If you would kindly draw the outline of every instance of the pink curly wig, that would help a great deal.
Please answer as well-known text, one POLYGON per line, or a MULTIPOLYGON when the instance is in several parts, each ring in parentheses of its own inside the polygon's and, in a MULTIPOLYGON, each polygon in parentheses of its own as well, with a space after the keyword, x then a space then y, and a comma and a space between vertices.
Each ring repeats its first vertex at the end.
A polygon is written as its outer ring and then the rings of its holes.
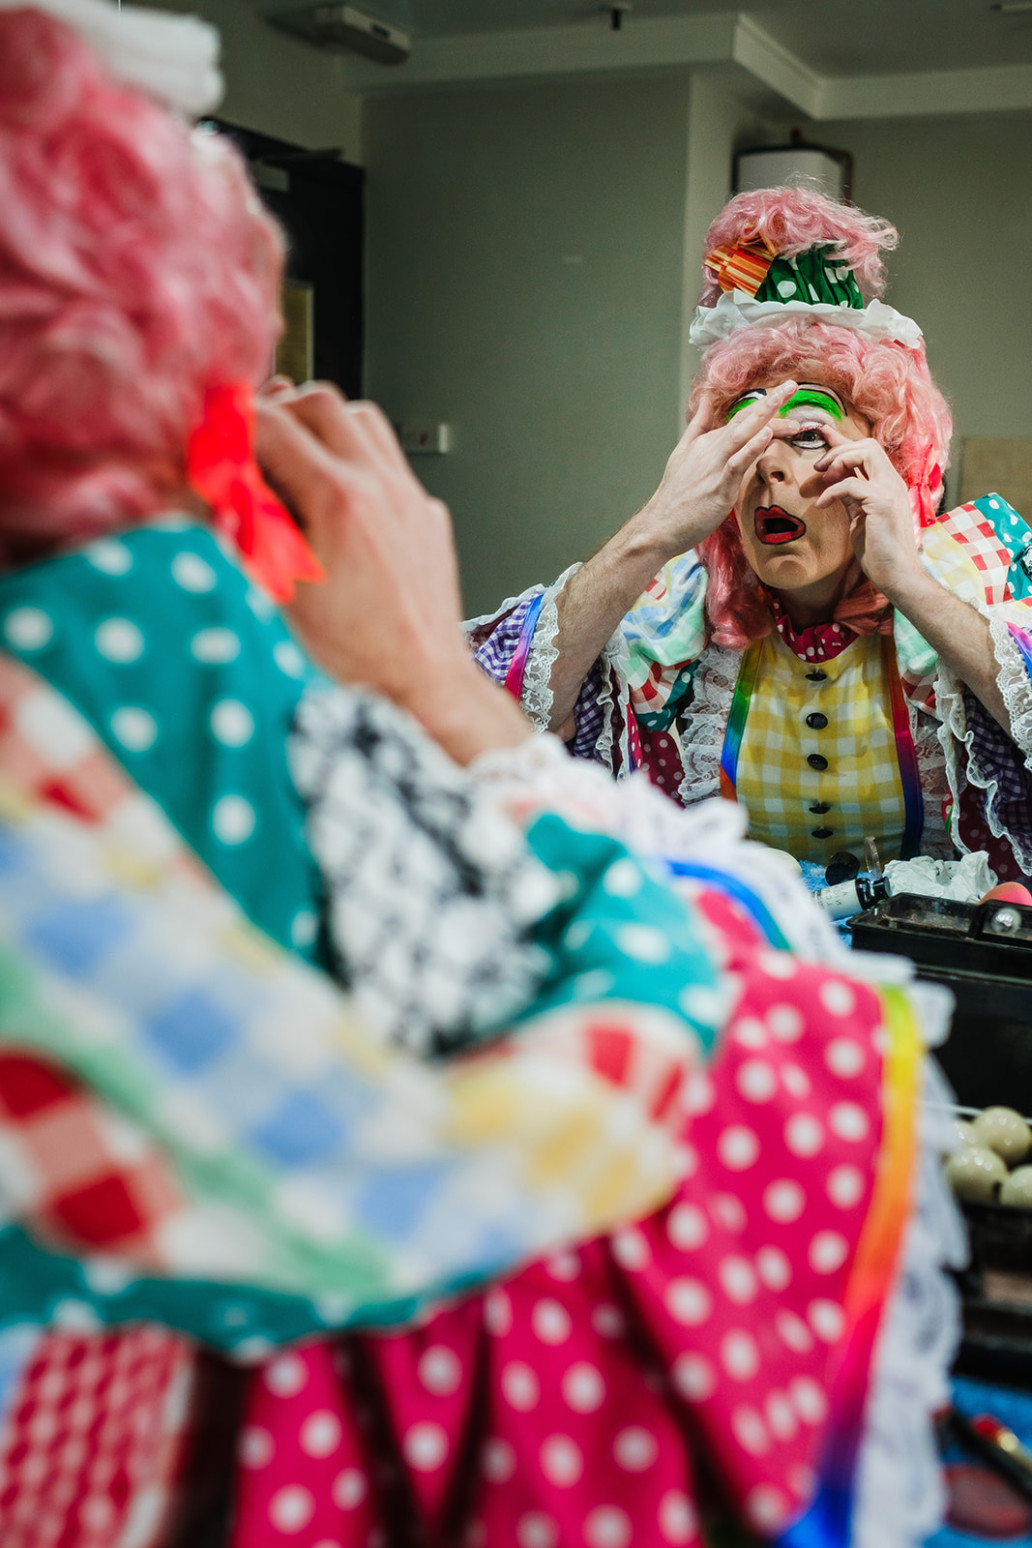
POLYGON ((244 379, 256 384, 267 374, 278 326, 278 292, 283 249, 279 232, 259 206, 236 151, 213 134, 190 130, 134 90, 115 84, 74 30, 46 14, 29 9, 0 12, 0 465, 0 565, 8 566, 152 513, 183 484, 186 440, 201 418, 206 389, 244 379))
MULTIPOLYGON (((797 316, 777 326, 743 328, 708 349, 692 387, 689 409, 694 413, 704 392, 711 394, 718 424, 738 397, 750 387, 773 385, 790 378, 820 382, 838 391, 868 423, 910 489, 916 520, 942 497, 942 473, 947 465, 952 425, 948 405, 930 377, 923 345, 913 350, 893 341, 878 342, 856 331, 797 316)), ((886 278, 880 253, 898 245, 895 228, 815 192, 795 187, 743 193, 730 201, 708 231, 704 250, 742 240, 748 228, 757 227, 780 253, 791 256, 816 245, 831 244, 836 256, 851 266, 866 302, 881 296, 886 278)), ((756 578, 745 557, 733 514, 699 549, 708 571, 707 610, 716 643, 739 648, 770 631, 771 621, 756 578)), ((863 581, 837 607, 834 617, 860 634, 884 627, 886 599, 863 581)), ((706 269, 700 305, 712 305, 720 293, 712 273, 706 269)))

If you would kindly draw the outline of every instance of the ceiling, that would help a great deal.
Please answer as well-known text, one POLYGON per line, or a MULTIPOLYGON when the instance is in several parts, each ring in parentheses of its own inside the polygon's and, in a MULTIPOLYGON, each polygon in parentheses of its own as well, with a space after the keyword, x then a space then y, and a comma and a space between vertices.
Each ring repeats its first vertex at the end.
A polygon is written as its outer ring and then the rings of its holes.
MULTIPOLYGON (((998 67, 1032 63, 1032 10, 1005 14, 987 0, 770 0, 744 11, 748 18, 810 69, 831 76, 998 67)), ((357 0, 358 7, 410 32, 416 53, 419 39, 571 27, 602 31, 608 27, 607 7, 592 0, 357 0)), ((744 9, 736 0, 636 0, 623 18, 623 29, 629 36, 643 23, 662 18, 738 13, 744 9)), ((260 9, 284 8, 283 0, 255 0, 260 9)))

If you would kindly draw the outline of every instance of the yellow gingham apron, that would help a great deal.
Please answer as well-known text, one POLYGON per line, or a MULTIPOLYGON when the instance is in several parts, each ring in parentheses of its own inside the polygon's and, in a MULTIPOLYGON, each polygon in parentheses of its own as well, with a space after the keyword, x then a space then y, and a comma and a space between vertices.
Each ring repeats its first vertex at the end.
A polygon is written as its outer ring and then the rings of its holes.
POLYGON ((836 851, 847 849, 859 854, 865 835, 875 836, 882 861, 899 857, 905 824, 904 794, 893 727, 891 698, 882 639, 879 635, 860 636, 835 658, 817 663, 799 659, 774 630, 754 647, 759 650, 758 668, 738 756, 736 794, 749 813, 749 837, 791 852, 796 858, 825 864, 836 851), (806 674, 823 673, 823 680, 813 681, 806 674), (813 765, 824 758, 826 769, 813 765))

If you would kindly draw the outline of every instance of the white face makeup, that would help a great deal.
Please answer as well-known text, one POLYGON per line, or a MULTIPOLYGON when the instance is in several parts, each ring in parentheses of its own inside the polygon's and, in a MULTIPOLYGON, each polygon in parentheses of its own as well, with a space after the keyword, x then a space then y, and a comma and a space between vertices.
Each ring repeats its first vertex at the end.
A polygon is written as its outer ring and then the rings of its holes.
MULTIPOLYGON (((826 432, 832 428, 848 440, 860 440, 871 434, 869 426, 836 391, 817 382, 802 382, 775 422, 774 438, 742 479, 736 509, 743 547, 750 566, 768 587, 788 593, 809 591, 816 601, 825 590, 831 599, 853 561, 849 518, 841 501, 817 510, 816 502, 828 482, 813 467, 830 447, 826 432)), ((765 392, 761 387, 744 394, 732 407, 728 417, 765 392)))

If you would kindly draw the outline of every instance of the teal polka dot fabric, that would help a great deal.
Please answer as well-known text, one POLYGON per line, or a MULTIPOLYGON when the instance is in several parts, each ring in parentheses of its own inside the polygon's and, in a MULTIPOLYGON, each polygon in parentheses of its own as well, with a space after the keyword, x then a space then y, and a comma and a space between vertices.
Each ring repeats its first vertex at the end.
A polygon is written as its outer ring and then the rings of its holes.
POLYGON ((1020 601, 1032 596, 1032 531, 1027 523, 1002 495, 994 492, 975 500, 973 504, 990 525, 1001 544, 1011 554, 1012 562, 1007 579, 1012 596, 1020 601))
POLYGON ((565 1005, 596 1000, 655 1006, 688 1020, 706 1049, 712 1047, 718 1027, 719 974, 695 912, 619 841, 602 834, 578 831, 557 815, 539 816, 527 833, 531 851, 566 882, 565 897, 536 927, 536 939, 550 952, 551 971, 525 1015, 533 1017, 565 1005))
POLYGON ((287 767, 287 739, 301 693, 319 676, 269 600, 248 581, 208 529, 192 522, 170 520, 133 529, 0 578, 0 644, 55 686, 84 715, 134 782, 155 799, 187 843, 252 920, 278 942, 311 959, 316 955, 319 882, 304 836, 305 811, 287 767))

